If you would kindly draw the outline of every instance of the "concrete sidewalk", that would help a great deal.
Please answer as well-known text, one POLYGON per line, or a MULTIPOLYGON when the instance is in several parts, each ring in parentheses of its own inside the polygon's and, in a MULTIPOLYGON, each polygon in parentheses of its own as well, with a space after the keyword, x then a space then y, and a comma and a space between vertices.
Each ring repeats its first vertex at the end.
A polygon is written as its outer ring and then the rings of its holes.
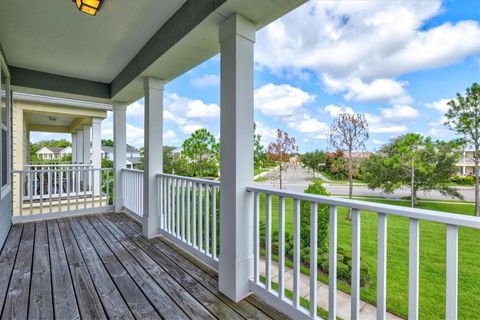
MULTIPOLYGON (((341 291, 337 290, 337 317, 341 318, 345 320, 351 319, 350 315, 351 301, 351 296, 348 294, 341 291)), ((328 298, 329 286, 317 280, 317 306, 327 311, 328 311, 328 298)), ((361 301, 360 308, 360 319, 372 320, 376 320, 376 307, 368 302, 361 301)), ((300 273, 300 295, 308 300, 310 291, 310 280, 309 276, 300 273)), ((293 292, 293 270, 285 266, 285 288, 293 292)), ((278 283, 278 264, 272 261, 272 266, 271 271, 272 277, 272 281, 278 283)), ((262 257, 260 261, 260 273, 265 276, 265 261, 262 257)), ((396 320, 401 320, 402 318, 389 313, 387 313, 387 319, 396 320)))

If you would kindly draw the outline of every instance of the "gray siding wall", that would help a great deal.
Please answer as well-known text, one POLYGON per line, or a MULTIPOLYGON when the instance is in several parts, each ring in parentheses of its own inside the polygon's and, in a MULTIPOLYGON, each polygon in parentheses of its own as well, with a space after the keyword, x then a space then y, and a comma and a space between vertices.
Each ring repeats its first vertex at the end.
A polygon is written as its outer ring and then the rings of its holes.
POLYGON ((2 248, 9 231, 11 226, 12 199, 12 195, 11 192, 6 195, 5 195, 3 199, 0 199, 0 248, 2 248))

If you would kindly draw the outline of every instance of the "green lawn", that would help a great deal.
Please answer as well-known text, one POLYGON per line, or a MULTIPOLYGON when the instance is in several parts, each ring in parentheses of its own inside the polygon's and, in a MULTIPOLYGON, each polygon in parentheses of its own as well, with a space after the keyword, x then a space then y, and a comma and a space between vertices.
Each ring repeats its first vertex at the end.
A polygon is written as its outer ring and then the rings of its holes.
MULTIPOLYGON (((421 221, 420 226, 420 319, 445 319, 445 270, 446 228, 443 224, 421 221)), ((388 311, 406 318, 408 310, 408 219, 400 217, 388 216, 387 302, 388 311)), ((480 231, 467 228, 460 228, 459 235, 459 298, 458 305, 459 319, 473 319, 479 317, 480 307, 480 231)), ((371 279, 370 283, 361 290, 362 300, 368 301, 375 304, 376 298, 376 267, 377 245, 377 213, 362 211, 361 220, 361 257, 369 267, 371 279)), ((346 208, 339 208, 338 215, 338 246, 351 250, 351 222, 346 220, 347 212, 346 208)), ((467 205, 432 203, 421 203, 419 208, 462 214, 473 215, 474 209, 473 205, 467 205)), ((286 231, 293 235, 293 202, 290 198, 286 200, 286 231)), ((278 223, 278 197, 272 197, 273 213, 272 225, 276 231, 278 223)), ((410 204, 395 201, 383 200, 371 200, 371 201, 397 205, 407 206, 410 204)), ((265 196, 261 197, 261 220, 265 220, 265 196)), ((339 283, 338 288, 344 291, 349 291, 349 284, 339 283)), ((320 273, 319 280, 326 282, 328 277, 320 273)))
POLYGON ((271 170, 271 169, 275 167, 273 166, 268 166, 270 167, 256 168, 254 170, 254 176, 255 176, 261 173, 271 170))
MULTIPOLYGON (((321 171, 321 174, 333 182, 342 183, 348 183, 348 177, 343 177, 337 178, 337 176, 333 174, 332 174, 328 171, 321 171)), ((353 179, 353 183, 365 183, 363 180, 357 179, 353 179)))

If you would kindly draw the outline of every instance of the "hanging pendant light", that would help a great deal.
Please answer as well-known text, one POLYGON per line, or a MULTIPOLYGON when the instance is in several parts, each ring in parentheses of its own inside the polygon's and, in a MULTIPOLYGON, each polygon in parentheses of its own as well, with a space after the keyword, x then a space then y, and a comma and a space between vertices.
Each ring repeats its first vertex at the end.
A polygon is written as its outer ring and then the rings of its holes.
POLYGON ((79 11, 83 12, 90 15, 95 16, 97 12, 100 8, 103 0, 73 0, 75 3, 79 11))

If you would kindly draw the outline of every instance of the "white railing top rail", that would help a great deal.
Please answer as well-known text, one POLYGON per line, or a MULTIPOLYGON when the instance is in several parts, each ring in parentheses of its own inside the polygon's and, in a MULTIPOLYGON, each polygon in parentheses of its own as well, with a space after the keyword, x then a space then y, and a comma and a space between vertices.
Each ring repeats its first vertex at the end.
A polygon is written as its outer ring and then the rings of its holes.
POLYGON ((429 210, 376 203, 328 196, 323 196, 311 194, 254 186, 249 186, 246 191, 255 192, 261 192, 284 197, 289 197, 302 200, 335 206, 346 207, 350 208, 400 216, 411 218, 436 222, 446 224, 480 229, 480 218, 466 215, 440 212, 429 210))
POLYGON ((32 167, 44 167, 42 166, 49 167, 90 167, 94 165, 92 164, 71 164, 73 163, 65 164, 54 164, 42 163, 39 163, 35 164, 30 164, 24 165, 25 168, 32 167))
POLYGON ((90 167, 76 168, 70 167, 72 168, 68 168, 46 169, 42 169, 38 170, 34 169, 20 170, 14 170, 13 173, 20 173, 24 174, 33 173, 42 173, 66 172, 66 171, 71 172, 75 172, 96 171, 111 171, 114 169, 112 168, 96 168, 90 167))
POLYGON ((159 177, 164 177, 178 179, 182 180, 195 182, 200 183, 217 186, 220 186, 220 181, 215 180, 211 180, 198 178, 189 177, 174 175, 170 174, 160 173, 156 175, 159 177))
POLYGON ((128 172, 139 173, 143 174, 144 172, 143 170, 133 169, 127 168, 123 168, 120 170, 128 172))

